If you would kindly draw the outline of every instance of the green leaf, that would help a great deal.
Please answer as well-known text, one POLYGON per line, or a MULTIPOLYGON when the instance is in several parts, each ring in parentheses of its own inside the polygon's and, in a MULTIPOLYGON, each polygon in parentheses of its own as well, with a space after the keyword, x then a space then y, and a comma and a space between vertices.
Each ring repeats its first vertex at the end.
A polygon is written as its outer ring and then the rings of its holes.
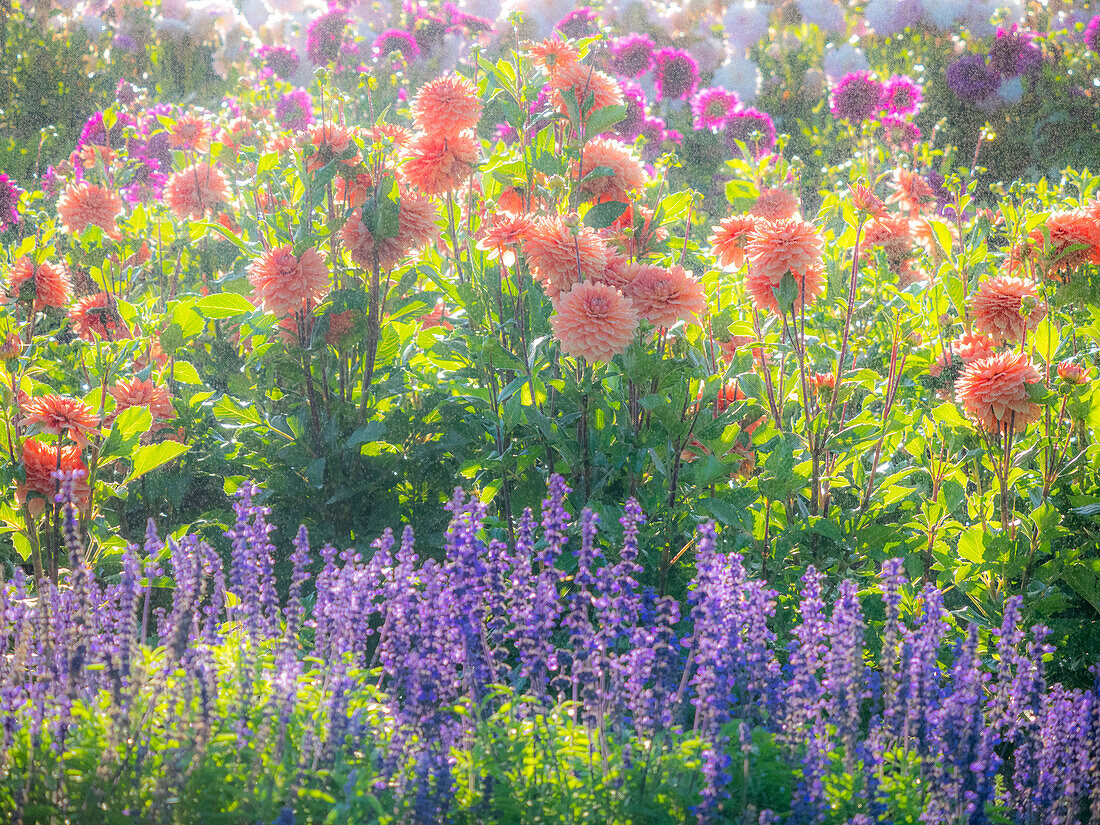
POLYGON ((584 225, 594 229, 603 229, 612 225, 627 210, 627 204, 619 201, 608 201, 592 206, 584 215, 584 225))
POLYGON ((139 448, 131 455, 133 467, 132 471, 127 480, 128 483, 178 457, 190 449, 190 445, 183 444, 173 441, 166 441, 161 443, 146 445, 139 448))
POLYGON ((591 111, 586 122, 585 135, 593 137, 606 131, 626 117, 626 107, 621 104, 616 104, 591 111))
POLYGON ((218 293, 201 298, 196 304, 196 308, 207 317, 216 319, 232 317, 244 314, 250 314, 256 310, 255 306, 241 295, 233 293, 218 293))

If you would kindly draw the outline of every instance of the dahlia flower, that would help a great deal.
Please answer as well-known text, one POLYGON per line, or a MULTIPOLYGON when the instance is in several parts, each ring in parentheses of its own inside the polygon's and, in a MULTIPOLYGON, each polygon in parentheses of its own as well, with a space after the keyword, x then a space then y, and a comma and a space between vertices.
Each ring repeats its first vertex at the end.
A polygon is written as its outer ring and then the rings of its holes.
POLYGON ((178 218, 201 218, 210 210, 229 201, 229 187, 224 175, 214 166, 208 163, 196 163, 172 174, 168 179, 165 191, 165 198, 172 213, 178 218))
POLYGON ((708 241, 712 246, 712 251, 720 267, 731 267, 738 269, 743 265, 746 259, 745 245, 751 232, 755 229, 758 219, 750 215, 734 215, 722 220, 718 226, 714 227, 708 241))
POLYGON ((626 36, 614 38, 611 42, 608 63, 610 69, 618 75, 631 78, 637 78, 648 72, 652 64, 653 54, 656 47, 654 41, 646 34, 631 34, 626 36))
POLYGON ((416 125, 419 130, 436 138, 453 138, 468 130, 474 129, 481 115, 482 103, 472 82, 461 75, 453 74, 433 79, 424 85, 415 96, 410 107, 416 125))
POLYGON ((579 63, 562 66, 551 75, 550 82, 553 89, 552 98, 555 105, 562 114, 569 114, 565 101, 565 95, 572 95, 577 102, 580 115, 583 121, 590 112, 623 102, 622 92, 615 78, 579 63), (593 101, 589 107, 585 105, 590 94, 593 101))
POLYGON ((798 219, 789 219, 775 222, 760 220, 750 234, 746 246, 746 253, 750 266, 746 281, 746 289, 757 309, 780 312, 775 293, 786 273, 790 272, 797 284, 796 307, 812 301, 823 291, 822 252, 823 242, 813 225, 798 219))
POLYGON ((556 39, 546 39, 539 43, 526 42, 524 46, 526 55, 531 59, 535 66, 543 70, 548 75, 552 77, 561 69, 577 64, 580 59, 580 54, 576 47, 567 41, 556 39))
POLYGON ((706 313, 706 300, 703 286, 689 273, 679 266, 667 268, 649 264, 632 264, 627 269, 632 272, 623 290, 641 316, 657 327, 670 327, 680 320, 698 323, 698 319, 706 313))
POLYGON ((723 134, 727 147, 733 156, 738 157, 741 150, 737 147, 738 142, 745 144, 755 158, 759 158, 769 152, 776 145, 777 134, 773 121, 769 115, 754 108, 747 108, 730 113, 723 129, 723 134))
POLYGON ((565 354, 591 361, 607 361, 625 350, 632 340, 638 325, 638 314, 630 299, 611 286, 593 281, 585 281, 574 285, 555 300, 555 313, 550 320, 554 335, 565 354))
POLYGON ((870 119, 884 106, 886 92, 881 82, 875 79, 867 71, 860 71, 844 75, 834 89, 830 101, 830 109, 834 116, 854 124, 870 119))
POLYGON ((997 276, 983 282, 978 291, 970 298, 969 307, 975 319, 975 326, 997 343, 1021 342, 1028 330, 1034 330, 1046 313, 1046 307, 1037 301, 1037 293, 1034 285, 1020 278, 997 276), (1025 301, 1028 305, 1025 314, 1025 301))
POLYGON ((37 264, 28 256, 23 256, 14 263, 8 278, 8 292, 11 297, 18 299, 23 297, 23 291, 28 289, 33 296, 33 310, 39 311, 47 307, 62 308, 68 302, 71 286, 65 271, 61 266, 48 262, 37 264))
POLYGON ((522 246, 533 274, 542 285, 551 300, 580 280, 590 278, 604 268, 611 253, 603 239, 593 230, 587 226, 569 227, 561 217, 535 219, 527 232, 522 246))
POLYGON ((107 340, 119 340, 132 338, 131 332, 121 317, 111 296, 103 292, 80 297, 69 310, 68 317, 76 335, 84 340, 91 342, 97 337, 107 340))
POLYGON ((329 291, 329 271, 321 252, 308 247, 299 258, 295 256, 291 246, 283 246, 269 250, 251 264, 248 271, 248 278, 253 287, 255 298, 259 300, 265 310, 281 317, 294 314, 301 311, 309 311, 320 302, 329 291))
POLYGON ((52 435, 66 433, 71 440, 82 447, 87 446, 90 436, 96 433, 100 422, 99 417, 81 400, 53 394, 32 398, 22 406, 24 416, 21 422, 23 426, 35 428, 39 432, 52 435))
POLYGON ((1061 362, 1057 365, 1057 374, 1061 380, 1068 384, 1075 386, 1081 386, 1089 382, 1089 376, 1087 368, 1071 360, 1068 359, 1061 362))
POLYGON ((199 116, 192 113, 187 113, 176 120, 167 130, 170 148, 198 152, 203 152, 208 148, 212 130, 209 124, 199 116))
POLYGON ((653 68, 658 100, 669 99, 687 100, 695 91, 699 82, 699 71, 698 64, 692 55, 685 50, 673 48, 663 48, 653 52, 653 68))
POLYGON ((694 118, 693 124, 696 130, 710 130, 717 131, 724 127, 730 114, 737 110, 740 105, 740 101, 737 95, 719 86, 714 86, 699 90, 693 97, 691 103, 691 108, 694 118))
POLYGON ((312 97, 305 89, 297 88, 281 96, 275 105, 275 119, 282 128, 292 131, 298 132, 306 130, 312 122, 312 97))
MULTIPOLYGON (((597 200, 615 200, 628 202, 628 192, 642 188, 646 181, 645 169, 627 145, 614 140, 598 138, 585 144, 580 172, 580 191, 587 193, 597 200), (612 170, 610 175, 586 177, 600 167, 612 170)), ((575 161, 571 172, 573 179, 578 179, 577 163, 575 161)))
POLYGON ((403 179, 427 195, 441 195, 454 191, 471 176, 478 163, 478 143, 469 133, 449 136, 426 133, 415 137, 402 152, 404 163, 402 169, 403 179))
POLYGON ((307 28, 307 44, 306 49, 307 57, 316 65, 321 66, 333 63, 338 58, 348 20, 344 11, 338 7, 331 7, 330 9, 311 22, 307 28))
POLYGON ((1041 250, 1045 248, 1047 267, 1051 273, 1074 269, 1085 263, 1100 263, 1100 214, 1085 209, 1053 213, 1047 218, 1045 234, 1042 227, 1031 231, 1029 241, 1041 250), (1045 243, 1049 236, 1049 246, 1045 243))
POLYGON ((78 507, 86 507, 90 494, 90 488, 86 481, 87 469, 81 458, 81 447, 73 445, 64 446, 59 449, 55 444, 45 443, 37 439, 32 438, 24 441, 22 448, 22 461, 27 481, 18 492, 16 497, 25 502, 27 492, 35 492, 51 501, 59 488, 59 482, 52 476, 59 468, 62 473, 69 473, 79 471, 84 473, 83 477, 73 481, 73 503, 78 507))
POLYGON ((514 265, 516 261, 515 248, 520 245, 531 227, 531 218, 526 215, 517 215, 505 214, 505 216, 497 219, 485 230, 482 238, 477 244, 477 249, 487 252, 487 258, 491 260, 499 258, 503 266, 510 267, 514 265))
POLYGON ((974 54, 963 56, 948 66, 946 70, 946 83, 949 89, 963 101, 974 104, 982 102, 995 93, 1000 83, 1000 79, 996 71, 990 68, 983 56, 974 54))
POLYGON ((117 239, 121 237, 117 224, 117 219, 123 208, 122 199, 115 192, 89 182, 82 182, 69 185, 62 193, 58 202, 58 212, 65 231, 75 235, 81 234, 88 226, 98 226, 110 237, 117 239))
POLYGON ((922 98, 921 86, 909 77, 895 75, 888 79, 884 88, 885 103, 889 114, 898 115, 911 115, 916 113, 919 109, 922 98))
POLYGON ((116 403, 115 415, 129 408, 138 406, 148 408, 154 420, 162 421, 172 419, 176 416, 167 387, 157 387, 151 379, 140 379, 135 377, 117 383, 107 390, 116 403))
POLYGON ((979 427, 989 432, 1013 430, 1018 432, 1024 430, 1028 424, 1040 418, 1041 406, 1030 398, 1027 386, 1042 382, 1042 376, 1024 352, 1008 351, 973 361, 965 366, 961 375, 956 382, 956 397, 968 418, 979 427))

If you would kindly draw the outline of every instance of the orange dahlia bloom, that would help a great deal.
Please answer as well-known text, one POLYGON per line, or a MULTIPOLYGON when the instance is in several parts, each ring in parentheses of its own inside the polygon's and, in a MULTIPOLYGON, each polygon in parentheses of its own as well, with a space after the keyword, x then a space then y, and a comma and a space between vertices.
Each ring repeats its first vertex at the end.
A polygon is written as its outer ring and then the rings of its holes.
POLYGON ((774 292, 780 285, 785 274, 790 271, 797 284, 796 307, 812 301, 823 291, 825 282, 822 267, 822 239, 812 225, 798 218, 772 222, 761 220, 750 234, 746 246, 746 254, 750 262, 749 272, 746 278, 746 289, 757 308, 779 313, 778 302, 774 292))
POLYGON ((24 418, 21 425, 32 427, 43 433, 54 435, 65 433, 76 443, 82 447, 88 444, 89 436, 95 433, 100 422, 99 418, 83 401, 55 394, 51 394, 32 398, 23 405, 24 418))
POLYGON ((569 114, 565 101, 565 95, 575 96, 582 120, 592 111, 623 102, 622 91, 617 81, 611 76, 579 63, 563 65, 550 76, 550 84, 553 90, 552 97, 554 104, 562 114, 569 114), (584 105, 590 94, 593 102, 588 106, 584 105))
POLYGON ((123 208, 123 203, 119 195, 108 189, 88 182, 70 184, 62 193, 58 201, 58 210, 64 231, 77 236, 90 226, 98 226, 110 237, 117 239, 121 237, 117 224, 117 219, 123 208))
POLYGON ((719 266, 739 269, 744 263, 746 259, 745 245, 751 232, 755 229, 759 219, 751 215, 734 215, 722 220, 719 225, 712 228, 712 233, 708 239, 719 266))
POLYGON ((1003 276, 998 276, 986 280, 971 298, 969 304, 978 330, 988 335, 997 343, 1022 341, 1027 331, 1035 329, 1046 313, 1045 305, 1038 302, 1035 286, 1023 279, 1003 276), (1025 315, 1025 300, 1028 305, 1025 315))
POLYGON ((115 415, 129 408, 138 406, 147 407, 155 420, 165 421, 175 418, 176 414, 167 387, 156 387, 151 379, 142 380, 135 377, 115 384, 108 392, 116 402, 115 415))
POLYGON ((703 286, 689 273, 679 266, 667 268, 649 264, 633 264, 626 267, 633 272, 624 290, 641 316, 657 327, 669 327, 681 319, 687 322, 697 321, 706 311, 706 301, 703 286))
POLYGON ((531 227, 532 220, 530 216, 524 215, 512 215, 506 213, 504 217, 496 219, 485 231, 483 237, 477 244, 477 249, 487 252, 487 258, 491 260, 499 258, 503 266, 510 267, 516 263, 516 255, 514 250, 523 240, 531 227))
POLYGON ((925 202, 934 197, 933 189, 922 176, 911 171, 899 168, 893 174, 891 183, 893 192, 886 198, 886 204, 896 204, 910 215, 920 211, 925 202))
POLYGON ((341 239, 356 263, 364 269, 371 269, 374 264, 374 255, 377 250, 379 265, 384 270, 390 270, 396 267, 404 257, 438 240, 439 234, 435 221, 437 215, 435 205, 429 199, 407 189, 400 193, 398 212, 398 233, 396 237, 384 239, 376 245, 371 233, 363 221, 360 208, 353 211, 341 232, 341 239))
POLYGON ((990 432, 1010 430, 1021 431, 1040 416, 1041 406, 1030 398, 1026 387, 1043 381, 1041 375, 1026 354, 1012 351, 991 355, 967 364, 956 383, 956 397, 968 418, 982 429, 990 432))
POLYGON ((523 247, 533 274, 539 280, 548 296, 553 299, 580 280, 595 276, 604 268, 611 253, 603 239, 591 228, 583 226, 570 228, 561 217, 535 219, 527 233, 523 247))
POLYGON ((196 163, 174 173, 169 177, 165 189, 165 198, 170 209, 177 218, 201 218, 210 210, 221 204, 227 203, 229 199, 229 188, 225 177, 219 170, 209 163, 196 163))
POLYGON ((96 336, 108 340, 119 340, 132 338, 131 332, 121 317, 111 296, 102 292, 80 297, 70 309, 68 315, 74 331, 79 337, 87 341, 94 341, 96 336))
POLYGON ((68 301, 71 288, 68 277, 62 267, 46 262, 36 265, 29 256, 23 256, 14 263, 8 279, 8 295, 17 299, 24 297, 24 289, 29 292, 28 297, 33 294, 33 308, 37 311, 47 307, 62 308, 68 301))
POLYGON ((852 205, 858 212, 865 212, 873 217, 880 218, 885 217, 886 213, 885 205, 866 184, 858 183, 850 187, 852 205))
POLYGON ((638 314, 630 299, 611 286, 591 281, 583 281, 557 297, 554 303, 555 313, 550 320, 554 334, 565 354, 591 361, 607 361, 625 350, 633 339, 638 323, 638 314))
POLYGON ((831 372, 815 372, 811 377, 811 386, 814 393, 819 395, 823 394, 831 394, 835 387, 835 374, 831 372))
POLYGON ((87 469, 82 460, 80 447, 72 445, 60 447, 60 455, 56 445, 44 443, 36 439, 27 439, 22 446, 22 461, 26 476, 26 483, 17 493, 17 498, 25 502, 27 492, 34 492, 52 500, 59 488, 59 482, 54 479, 52 474, 59 469, 63 472, 83 471, 86 477, 73 482, 74 503, 79 507, 86 506, 90 493, 90 488, 86 480, 87 469))
MULTIPOLYGON (((642 164, 625 144, 615 140, 597 138, 585 144, 582 157, 580 191, 589 194, 597 200, 609 200, 628 201, 628 192, 642 188, 646 181, 646 173, 642 164), (585 178, 600 167, 611 170, 611 174, 585 178)), ((575 181, 578 176, 578 165, 576 161, 572 164, 571 175, 575 181)))
POLYGON ((1049 248, 1046 244, 1046 238, 1042 228, 1035 229, 1029 235, 1029 239, 1038 249, 1046 251, 1046 264, 1051 273, 1075 269, 1084 263, 1100 263, 1100 216, 1086 210, 1072 210, 1065 212, 1054 212, 1047 218, 1046 233, 1049 237, 1049 248))
POLYGON ((884 215, 867 221, 864 225, 862 243, 868 247, 879 246, 883 248, 892 265, 897 264, 909 256, 912 250, 913 240, 911 222, 903 217, 888 216, 884 215))
POLYGON ((318 250, 311 248, 305 249, 300 258, 295 256, 291 245, 271 249, 251 264, 248 271, 248 278, 253 287, 254 295, 261 303, 265 310, 281 317, 304 311, 309 311, 322 300, 329 290, 329 271, 323 256, 318 250))
POLYGON ((534 65, 552 76, 560 69, 576 64, 580 59, 580 53, 574 45, 567 41, 552 39, 547 39, 539 43, 527 41, 522 44, 525 55, 531 59, 534 65))
POLYGON ((403 145, 409 141, 414 136, 411 130, 403 126, 383 122, 376 124, 367 130, 367 136, 373 142, 380 142, 384 140, 390 140, 399 145, 403 145))
POLYGON ((180 117, 168 130, 168 140, 171 148, 202 152, 208 148, 212 130, 209 124, 200 117, 189 113, 180 117))
POLYGON ((960 337, 949 343, 947 347, 929 367, 929 374, 933 377, 938 377, 947 366, 951 365, 956 356, 965 364, 981 359, 993 354, 995 347, 995 341, 979 332, 963 332, 960 337))
POLYGON ((425 84, 414 97, 410 107, 417 129, 438 138, 451 138, 476 127, 482 111, 482 103, 472 82, 461 75, 453 74, 433 79, 425 84))
POLYGON ((368 171, 354 174, 348 175, 336 175, 333 180, 333 192, 335 201, 352 208, 362 206, 374 192, 374 182, 373 177, 368 171))
POLYGON ((360 161, 358 150, 351 152, 354 147, 352 140, 353 132, 343 125, 330 122, 313 124, 308 127, 308 143, 312 148, 312 152, 307 162, 306 168, 309 173, 314 173, 338 158, 346 166, 356 166, 360 161))
POLYGON ((454 191, 471 176, 478 163, 478 143, 469 133, 447 137, 428 133, 419 135, 411 141, 402 153, 404 160, 402 171, 405 180, 427 195, 441 195, 454 191))
POLYGON ((636 273, 634 262, 628 257, 613 251, 608 256, 606 263, 603 269, 590 275, 588 279, 609 285, 625 293, 626 288, 636 273))
POLYGON ((800 201, 797 195, 782 189, 774 188, 766 188, 759 195, 750 210, 752 215, 771 221, 782 220, 796 217, 800 209, 800 201))

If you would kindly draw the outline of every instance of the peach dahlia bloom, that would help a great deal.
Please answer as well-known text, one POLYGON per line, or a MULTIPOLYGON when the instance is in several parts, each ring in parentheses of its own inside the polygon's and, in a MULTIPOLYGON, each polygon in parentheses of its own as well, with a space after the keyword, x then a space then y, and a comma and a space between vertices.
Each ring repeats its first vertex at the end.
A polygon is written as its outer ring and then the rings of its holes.
POLYGON ((1025 353, 1008 351, 976 360, 966 365, 955 386, 957 400, 963 407, 965 413, 976 425, 989 432, 1002 431, 1012 428, 1016 431, 1023 431, 1028 424, 1040 418, 1041 406, 1030 398, 1026 387, 1042 381, 1042 376, 1025 353))
POLYGON ((917 173, 899 168, 893 174, 891 182, 892 193, 886 199, 885 204, 896 204, 911 216, 921 210, 923 204, 934 197, 934 193, 931 187, 923 177, 917 173))
POLYGON ((100 422, 98 416, 81 400, 53 394, 31 398, 22 407, 24 415, 21 425, 36 428, 39 432, 54 435, 65 433, 78 445, 86 446, 91 435, 95 433, 100 422))
POLYGON ((552 99, 555 105, 562 114, 569 114, 565 101, 565 95, 574 95, 581 111, 582 118, 592 111, 623 102, 622 91, 617 81, 611 76, 579 63, 560 66, 550 77, 550 84, 553 90, 552 99), (593 101, 590 107, 584 107, 588 95, 592 95, 593 101))
POLYGON ((261 302, 265 310, 279 316, 290 315, 303 310, 308 311, 322 300, 329 290, 329 271, 323 256, 318 250, 311 248, 305 249, 300 258, 295 256, 291 245, 271 249, 251 264, 248 273, 249 280, 253 287, 255 297, 261 302))
MULTIPOLYGON (((581 177, 580 190, 599 200, 617 200, 626 202, 630 191, 642 188, 646 181, 645 169, 640 161, 625 144, 615 140, 597 138, 585 144, 580 168, 581 177), (583 178, 602 166, 610 170, 613 174, 587 178, 583 178)), ((572 179, 578 179, 578 163, 573 162, 571 172, 572 179)))
POLYGON ((576 47, 566 40, 546 39, 539 43, 529 41, 523 42, 524 52, 532 61, 534 65, 552 76, 560 69, 574 65, 580 60, 580 54, 576 47))
POLYGON ((498 218, 485 230, 482 238, 477 244, 477 249, 487 252, 487 258, 491 260, 499 258, 503 266, 510 267, 516 263, 515 248, 520 245, 531 227, 531 216, 506 213, 498 218))
POLYGON ((26 476, 26 482, 17 493, 17 500, 26 501, 26 492, 35 492, 51 500, 58 489, 58 483, 52 475, 58 468, 59 462, 61 472, 83 471, 86 475, 82 479, 74 481, 73 488, 74 501, 78 507, 86 506, 90 493, 90 488, 86 480, 87 469, 81 458, 81 448, 74 445, 62 446, 59 451, 56 445, 47 443, 32 438, 24 441, 22 448, 22 461, 26 476))
POLYGON ((535 219, 526 235, 523 247, 533 274, 539 280, 548 296, 553 299, 580 280, 595 276, 604 268, 611 253, 603 239, 591 228, 583 226, 570 228, 561 217, 535 219))
POLYGON ((116 239, 121 237, 117 224, 117 219, 123 208, 123 202, 119 195, 109 189, 87 182, 70 184, 62 193, 58 201, 58 212, 65 232, 76 235, 80 234, 89 226, 98 226, 109 236, 116 239))
POLYGON ((1089 370, 1084 366, 1070 359, 1061 361, 1057 366, 1057 374, 1060 379, 1070 385, 1079 386, 1086 384, 1090 379, 1089 374, 1089 370))
POLYGON ((997 343, 1023 341, 1026 331, 1035 329, 1046 313, 1046 306, 1037 301, 1037 293, 1034 285, 1020 278, 998 276, 989 279, 982 283, 977 293, 972 296, 969 303, 978 330, 988 335, 997 343), (1025 300, 1029 303, 1027 314, 1022 314, 1025 300))
POLYGON ((219 170, 209 163, 196 163, 176 172, 169 177, 165 189, 165 198, 172 213, 178 218, 201 218, 210 210, 221 204, 227 203, 229 199, 229 188, 225 177, 219 170))
POLYGON ((708 239, 719 266, 739 269, 744 263, 746 259, 745 245, 751 232, 755 229, 759 219, 752 215, 734 215, 722 220, 719 225, 712 229, 712 233, 708 239))
POLYGON ((177 119, 168 130, 168 137, 169 145, 174 149, 180 149, 201 152, 208 148, 212 130, 209 124, 200 117, 192 113, 188 113, 177 119))
POLYGON ((404 159, 402 170, 403 179, 427 195, 442 195, 454 191, 471 176, 478 163, 478 143, 471 134, 446 136, 427 133, 416 136, 401 152, 404 159))
POLYGON ((929 374, 933 377, 938 377, 947 366, 957 357, 965 364, 981 359, 993 354, 996 344, 991 338, 978 332, 966 331, 958 338, 948 344, 929 368, 929 374))
POLYGON ((797 195, 785 190, 776 188, 766 188, 759 195, 750 210, 752 215, 771 221, 793 218, 798 215, 800 208, 800 201, 797 195))
POLYGON ((438 239, 439 233, 436 223, 436 209, 431 200, 410 190, 401 191, 398 210, 398 234, 394 237, 384 239, 376 244, 371 233, 363 221, 360 209, 354 210, 341 231, 341 238, 356 264, 365 269, 371 269, 374 264, 374 256, 377 251, 379 266, 384 270, 392 270, 408 255, 428 245, 438 239))
POLYGON ((474 129, 481 115, 482 103, 472 82, 461 75, 454 74, 433 79, 425 84, 414 97, 410 108, 416 125, 420 131, 441 138, 454 137, 465 131, 474 129))
POLYGON ((667 268, 649 264, 633 264, 626 267, 632 273, 624 290, 641 316, 657 327, 670 327, 678 321, 695 322, 706 312, 706 302, 703 286, 689 273, 679 266, 667 268))
POLYGON ((823 240, 812 225, 799 219, 788 219, 780 221, 760 221, 750 234, 746 246, 746 253, 751 265, 744 285, 757 309, 779 312, 775 291, 780 285, 785 274, 789 271, 795 279, 797 290, 795 307, 811 302, 823 291, 825 282, 822 267, 823 240))
POLYGON ((624 351, 633 339, 638 323, 638 315, 630 299, 611 286, 591 281, 583 281, 557 297, 554 303, 556 313, 549 319, 555 336, 565 354, 593 361, 608 361, 615 355, 624 351))
POLYGON ((162 421, 174 418, 176 414, 167 387, 156 387, 151 379, 142 380, 136 377, 118 382, 107 391, 116 402, 115 415, 134 406, 147 407, 154 419, 162 421))
POLYGON ((91 342, 97 337, 107 340, 119 340, 132 338, 131 332, 120 315, 111 296, 104 292, 80 297, 69 310, 68 316, 74 331, 83 340, 91 342))
POLYGON ((1084 263, 1100 263, 1100 216, 1087 210, 1073 210, 1053 213, 1047 218, 1046 233, 1039 227, 1029 234, 1029 241, 1039 249, 1047 251, 1046 265, 1051 272, 1075 269, 1084 263), (1046 242, 1046 235, 1049 235, 1049 247, 1046 242))
POLYGON ((10 296, 17 299, 21 297, 23 290, 29 287, 34 297, 33 308, 37 311, 48 307, 61 308, 68 302, 71 288, 67 275, 62 267, 48 262, 37 264, 28 256, 23 256, 14 263, 8 278, 8 292, 10 296))

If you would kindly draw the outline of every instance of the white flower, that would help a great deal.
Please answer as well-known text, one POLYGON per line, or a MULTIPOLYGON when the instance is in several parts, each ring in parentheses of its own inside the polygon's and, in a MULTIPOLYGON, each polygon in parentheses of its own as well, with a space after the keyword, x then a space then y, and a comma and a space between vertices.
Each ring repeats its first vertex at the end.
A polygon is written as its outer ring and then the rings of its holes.
POLYGON ((762 79, 761 73, 756 63, 749 58, 735 55, 731 55, 714 73, 712 85, 722 86, 731 91, 735 92, 743 103, 748 103, 754 100, 759 93, 762 79))
POLYGON ((735 2, 729 6, 722 20, 728 44, 732 50, 742 50, 757 43, 767 35, 769 10, 761 7, 753 0, 746 0, 746 2, 735 2))
POLYGON ((833 0, 798 0, 798 7, 804 20, 809 23, 817 26, 823 31, 843 31, 845 25, 844 10, 833 0))
POLYGON ((847 43, 838 48, 826 51, 823 61, 823 65, 826 76, 832 81, 837 81, 846 74, 869 69, 869 63, 863 51, 854 45, 847 43))

